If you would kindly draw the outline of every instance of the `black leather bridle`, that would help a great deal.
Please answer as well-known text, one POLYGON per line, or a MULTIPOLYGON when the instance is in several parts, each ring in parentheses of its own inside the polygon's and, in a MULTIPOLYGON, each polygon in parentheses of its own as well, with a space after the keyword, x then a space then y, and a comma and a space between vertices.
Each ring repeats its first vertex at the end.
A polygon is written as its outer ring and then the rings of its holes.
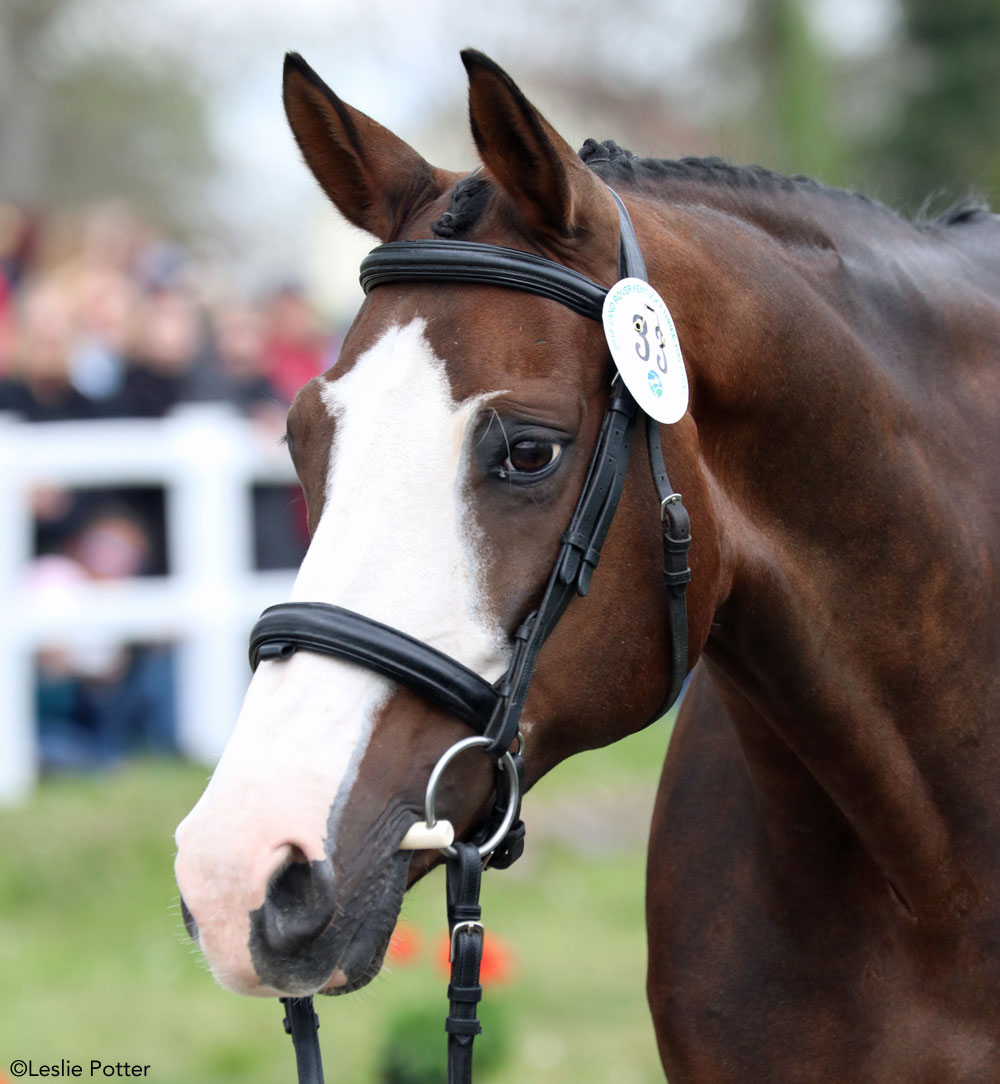
MULTIPOLYGON (((586 479, 539 605, 516 630, 508 670, 492 685, 456 660, 398 630, 341 607, 318 602, 285 603, 266 609, 250 633, 250 664, 283 659, 300 649, 326 654, 376 670, 461 718, 486 738, 485 751, 498 758, 511 751, 540 650, 574 595, 586 595, 621 494, 640 408, 620 377, 616 374, 586 479)), ((373 250, 361 263, 361 283, 366 293, 383 284, 403 281, 487 284, 529 292, 556 301, 589 318, 600 321, 607 290, 576 271, 542 257, 510 248, 458 240, 389 241, 373 250)), ((686 560, 691 541, 689 516, 666 473, 656 421, 646 417, 649 462, 660 503, 671 643, 670 678, 662 713, 675 703, 687 672, 688 644, 685 591, 691 576, 686 560)), ((450 912, 453 924, 482 927, 477 920, 460 920, 465 911, 478 913, 478 854, 474 846, 457 844, 449 865, 450 912)), ((286 999, 286 1026, 295 1039, 301 1081, 322 1081, 311 999, 286 999)), ((474 1010, 479 994, 470 992, 471 1015, 453 1000, 449 1031, 449 1082, 470 1079, 472 1038, 479 1032, 474 1010)), ((628 212, 613 190, 620 217, 620 276, 646 279, 645 266, 628 212)), ((475 983, 452 981, 457 990, 478 991, 478 956, 470 963, 476 948, 468 938, 452 936, 459 973, 474 970, 475 983)), ((523 849, 523 825, 515 818, 515 827, 493 854, 494 866, 510 865, 523 849)), ((490 825, 480 831, 480 839, 488 836, 490 825)))

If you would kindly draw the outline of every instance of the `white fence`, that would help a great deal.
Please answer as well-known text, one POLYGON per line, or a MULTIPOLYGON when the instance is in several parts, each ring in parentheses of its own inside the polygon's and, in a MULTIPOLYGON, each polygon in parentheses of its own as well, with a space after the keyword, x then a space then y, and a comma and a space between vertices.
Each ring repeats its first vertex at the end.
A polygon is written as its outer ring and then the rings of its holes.
POLYGON ((294 572, 253 572, 252 488, 255 483, 288 482, 294 477, 286 451, 227 408, 216 405, 185 407, 162 421, 122 420, 31 425, 0 417, 0 803, 16 802, 31 792, 37 772, 34 709, 34 654, 41 645, 102 639, 135 642, 171 640, 178 645, 178 721, 180 746, 187 755, 209 762, 218 756, 234 721, 250 674, 245 652, 247 631, 264 606, 287 599, 294 572), (32 559, 34 523, 28 495, 39 484, 74 488, 152 485, 164 487, 169 576, 86 584, 40 593, 30 590, 24 575, 32 559))

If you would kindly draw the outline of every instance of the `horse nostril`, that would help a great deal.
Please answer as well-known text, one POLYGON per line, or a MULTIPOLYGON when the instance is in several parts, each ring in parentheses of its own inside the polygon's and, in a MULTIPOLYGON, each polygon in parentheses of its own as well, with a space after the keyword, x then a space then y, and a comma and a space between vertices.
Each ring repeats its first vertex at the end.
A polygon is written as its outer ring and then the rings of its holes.
POLYGON ((185 902, 182 895, 180 899, 181 914, 186 929, 191 939, 197 941, 198 933, 198 929, 197 924, 191 912, 185 902))
POLYGON ((335 907, 332 863, 327 860, 309 862, 299 848, 291 845, 289 858, 270 878, 263 908, 265 937, 272 948, 282 951, 290 951, 320 936, 332 921, 335 907))

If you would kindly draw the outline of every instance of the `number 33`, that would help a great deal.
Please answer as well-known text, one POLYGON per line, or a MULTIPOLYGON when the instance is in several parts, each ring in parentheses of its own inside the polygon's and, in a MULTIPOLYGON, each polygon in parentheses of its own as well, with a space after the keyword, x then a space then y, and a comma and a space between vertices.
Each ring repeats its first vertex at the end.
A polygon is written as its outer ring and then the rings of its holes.
MULTIPOLYGON (((632 319, 633 327, 639 337, 640 341, 635 344, 636 353, 641 361, 645 362, 649 360, 651 351, 648 335, 648 326, 645 317, 637 312, 632 319)), ((655 359, 657 366, 661 372, 666 373, 667 369, 667 363, 664 349, 665 345, 663 334, 658 322, 654 326, 654 335, 659 348, 655 359)))

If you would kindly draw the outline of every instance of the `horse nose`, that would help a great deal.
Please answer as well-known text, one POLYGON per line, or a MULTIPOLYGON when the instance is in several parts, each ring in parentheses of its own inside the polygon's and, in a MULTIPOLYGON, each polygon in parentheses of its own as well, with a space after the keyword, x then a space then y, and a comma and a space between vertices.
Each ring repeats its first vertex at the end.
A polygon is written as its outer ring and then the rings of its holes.
POLYGON ((264 937, 269 946, 276 951, 291 952, 304 947, 321 935, 333 920, 335 905, 333 870, 329 859, 309 861, 301 849, 289 843, 284 857, 269 879, 262 911, 264 937))

